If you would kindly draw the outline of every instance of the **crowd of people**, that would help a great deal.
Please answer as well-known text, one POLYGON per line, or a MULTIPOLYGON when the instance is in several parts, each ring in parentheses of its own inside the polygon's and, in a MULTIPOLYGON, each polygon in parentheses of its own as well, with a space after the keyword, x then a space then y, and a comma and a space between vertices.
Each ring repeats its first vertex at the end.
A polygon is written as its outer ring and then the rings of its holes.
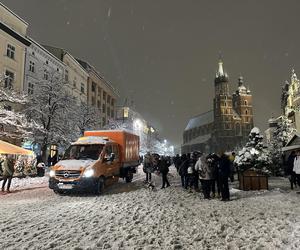
POLYGON ((205 199, 209 199, 217 197, 221 198, 222 201, 230 201, 229 186, 229 178, 232 182, 234 180, 233 176, 233 163, 235 154, 233 153, 229 156, 224 153, 223 152, 220 156, 216 154, 204 154, 200 152, 194 152, 190 154, 184 154, 180 157, 178 154, 174 159, 174 164, 181 178, 181 183, 183 188, 186 189, 198 191, 201 189, 205 199), (200 182, 201 186, 199 189, 199 183, 200 182))
POLYGON ((233 161, 234 163, 235 154, 233 153, 229 156, 223 153, 219 156, 216 154, 210 154, 206 155, 199 152, 194 152, 190 154, 183 154, 182 156, 176 155, 172 160, 170 157, 162 156, 148 152, 143 158, 143 170, 146 176, 145 181, 147 183, 151 183, 152 175, 155 172, 159 173, 162 178, 162 189, 170 186, 167 176, 171 164, 174 164, 181 179, 181 184, 184 189, 198 191, 202 190, 205 199, 208 199, 220 197, 222 201, 230 201, 229 186, 229 178, 232 182, 234 180, 233 161), (200 181, 201 186, 198 185, 200 181))

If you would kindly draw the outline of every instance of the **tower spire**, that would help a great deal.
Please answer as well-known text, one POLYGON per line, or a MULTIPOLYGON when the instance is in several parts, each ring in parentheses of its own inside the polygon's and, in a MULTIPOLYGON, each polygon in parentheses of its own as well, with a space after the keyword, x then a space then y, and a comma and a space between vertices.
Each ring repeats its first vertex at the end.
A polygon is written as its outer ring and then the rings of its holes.
POLYGON ((224 76, 223 63, 221 59, 222 58, 219 58, 219 62, 218 65, 219 63, 218 74, 220 76, 224 76))

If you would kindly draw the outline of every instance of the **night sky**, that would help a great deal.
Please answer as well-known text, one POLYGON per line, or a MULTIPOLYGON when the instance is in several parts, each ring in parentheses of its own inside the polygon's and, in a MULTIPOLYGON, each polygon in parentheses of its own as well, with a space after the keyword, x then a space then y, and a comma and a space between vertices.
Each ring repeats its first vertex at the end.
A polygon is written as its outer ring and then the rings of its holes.
POLYGON ((127 97, 134 100, 137 111, 159 128, 163 137, 178 145, 182 144, 182 133, 190 117, 212 109, 214 83, 213 83, 219 55, 221 52, 224 63, 224 67, 230 78, 232 93, 237 86, 237 80, 240 75, 244 77, 245 85, 250 87, 253 95, 255 124, 263 130, 267 128, 268 117, 280 114, 280 102, 281 86, 284 81, 289 80, 292 67, 300 74, 300 62, 299 58, 300 44, 299 20, 300 0, 247 0, 206 1, 196 0, 44 0, 0 0, 29 23, 29 35, 40 43, 63 47, 75 56, 86 60, 95 66, 103 76, 119 89, 121 96, 119 105, 127 97))

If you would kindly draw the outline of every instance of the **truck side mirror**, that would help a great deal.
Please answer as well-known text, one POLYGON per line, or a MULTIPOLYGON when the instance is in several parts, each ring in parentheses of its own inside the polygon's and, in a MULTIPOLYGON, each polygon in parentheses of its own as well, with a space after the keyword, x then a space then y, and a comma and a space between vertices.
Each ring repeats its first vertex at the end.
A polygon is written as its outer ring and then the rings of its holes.
POLYGON ((111 153, 110 158, 109 160, 112 161, 114 161, 115 157, 115 154, 113 153, 111 153))

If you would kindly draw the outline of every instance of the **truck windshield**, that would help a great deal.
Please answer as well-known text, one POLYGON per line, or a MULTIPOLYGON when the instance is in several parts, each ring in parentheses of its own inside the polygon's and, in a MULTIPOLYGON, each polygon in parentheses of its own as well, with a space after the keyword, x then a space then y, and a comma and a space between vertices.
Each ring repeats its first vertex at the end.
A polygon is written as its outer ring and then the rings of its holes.
POLYGON ((74 159, 90 159, 97 160, 102 150, 104 145, 98 144, 92 144, 90 145, 71 145, 66 151, 64 155, 63 160, 74 159))

